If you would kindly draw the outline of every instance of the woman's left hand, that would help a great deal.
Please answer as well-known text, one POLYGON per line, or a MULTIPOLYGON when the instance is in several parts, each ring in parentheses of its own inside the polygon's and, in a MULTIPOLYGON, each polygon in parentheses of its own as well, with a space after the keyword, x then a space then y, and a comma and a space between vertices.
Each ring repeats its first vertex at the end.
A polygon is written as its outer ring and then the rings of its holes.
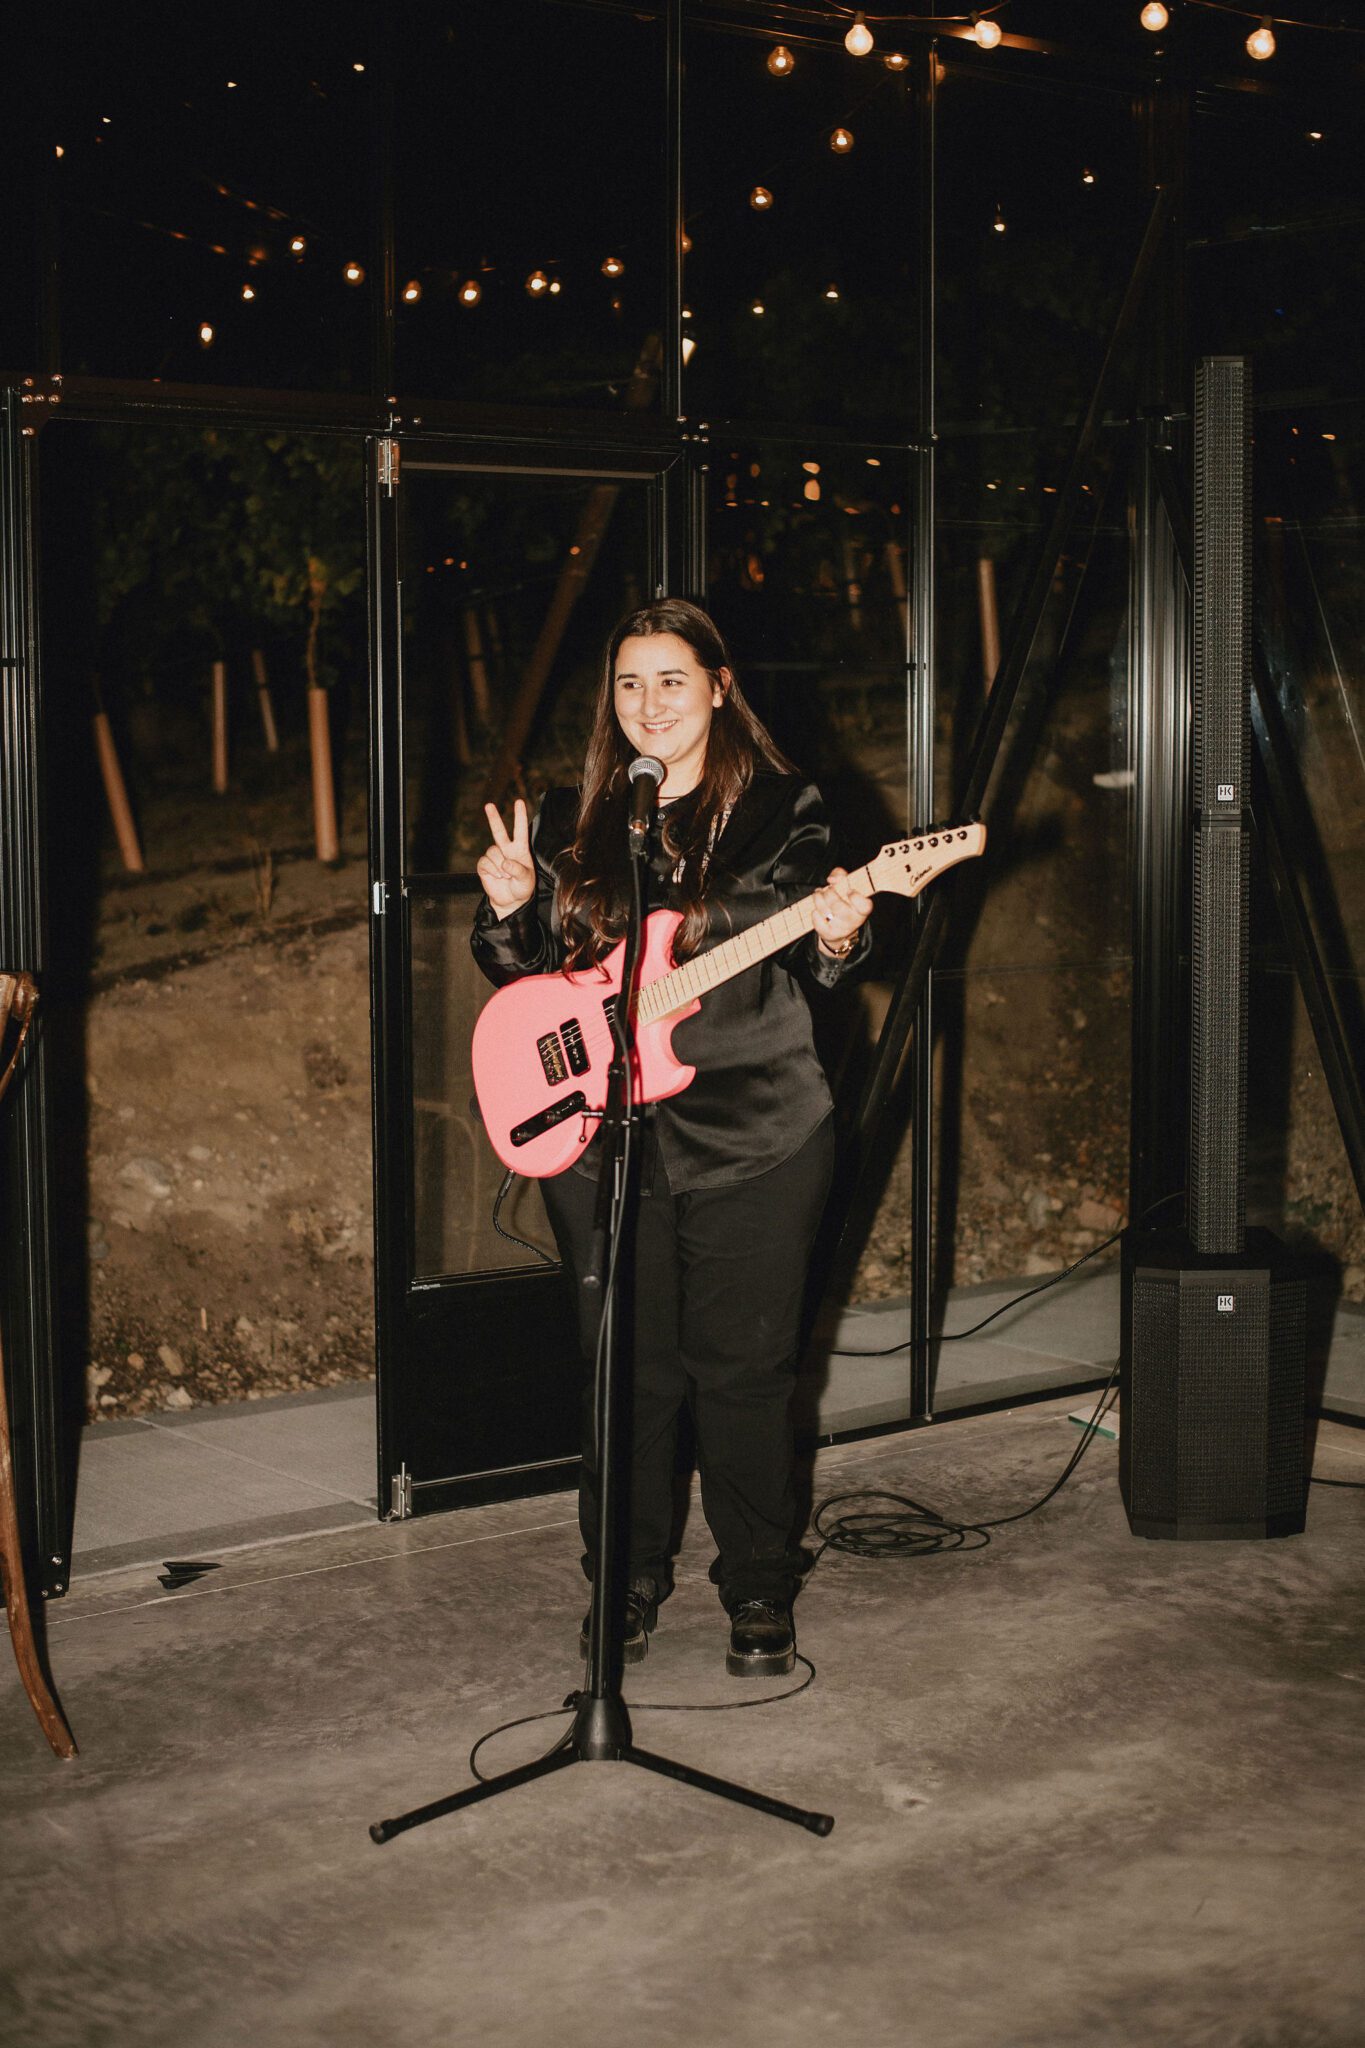
POLYGON ((866 921, 872 910, 872 898, 840 867, 830 872, 826 885, 814 892, 815 931, 822 946, 826 952, 842 953, 866 921))

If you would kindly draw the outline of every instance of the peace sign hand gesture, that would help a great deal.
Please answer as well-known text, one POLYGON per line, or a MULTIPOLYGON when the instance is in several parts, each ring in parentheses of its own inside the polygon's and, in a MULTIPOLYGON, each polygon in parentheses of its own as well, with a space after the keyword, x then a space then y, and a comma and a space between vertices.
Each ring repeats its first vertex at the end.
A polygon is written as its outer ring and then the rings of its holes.
POLYGON ((530 849, 529 818, 526 803, 519 798, 515 801, 512 834, 508 835, 496 806, 489 802, 485 807, 493 842, 477 864, 477 872, 491 906, 501 921, 533 899, 536 885, 536 875, 530 849))

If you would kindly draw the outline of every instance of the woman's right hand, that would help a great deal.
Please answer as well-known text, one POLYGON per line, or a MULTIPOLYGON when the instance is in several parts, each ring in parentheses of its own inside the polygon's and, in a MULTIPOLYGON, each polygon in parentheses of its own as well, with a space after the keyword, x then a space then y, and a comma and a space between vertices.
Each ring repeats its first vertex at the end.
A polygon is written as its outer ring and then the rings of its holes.
POLYGON ((493 842, 477 864, 477 872, 491 906, 501 921, 533 899, 536 886, 536 873, 530 850, 529 816, 526 803, 519 798, 515 801, 512 834, 507 833, 497 807, 489 802, 485 807, 493 842))

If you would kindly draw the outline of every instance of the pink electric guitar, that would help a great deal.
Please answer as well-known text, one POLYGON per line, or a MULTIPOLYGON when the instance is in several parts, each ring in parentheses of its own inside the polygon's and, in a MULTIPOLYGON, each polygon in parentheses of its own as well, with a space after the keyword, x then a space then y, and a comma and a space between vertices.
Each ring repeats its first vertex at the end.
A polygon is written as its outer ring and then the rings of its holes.
MULTIPOLYGON (((589 969, 527 977, 499 989, 482 1009, 472 1037, 472 1065, 481 1114, 494 1149, 503 1164, 528 1177, 546 1178, 567 1169, 593 1134, 605 1099, 613 1043, 609 1018, 621 989, 624 941, 589 969)), ((682 918, 676 911, 655 910, 645 920, 635 1017, 634 1078, 637 1101, 656 1101, 678 1094, 688 1086, 697 1071, 674 1058, 670 1040, 674 1025, 698 1010, 703 995, 814 929, 813 898, 806 897, 678 967, 672 963, 672 941, 682 918)), ((978 823, 942 829, 888 845, 850 878, 869 892, 890 891, 913 897, 945 869, 983 853, 987 831, 978 823)))

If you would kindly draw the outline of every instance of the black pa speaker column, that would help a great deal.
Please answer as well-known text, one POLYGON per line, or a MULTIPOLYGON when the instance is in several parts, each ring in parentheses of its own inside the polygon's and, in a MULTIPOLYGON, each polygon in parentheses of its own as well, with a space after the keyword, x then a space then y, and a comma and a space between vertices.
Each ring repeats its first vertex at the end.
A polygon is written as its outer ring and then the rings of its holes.
POLYGON ((1305 1287, 1275 1237, 1245 1227, 1250 844, 1248 826, 1251 533, 1250 372, 1244 358, 1211 356, 1198 365, 1195 408, 1193 744, 1195 814, 1192 881, 1190 1134, 1188 1232, 1129 1230, 1123 1247, 1120 1484, 1133 1533, 1168 1538, 1247 1538, 1296 1533, 1305 1521, 1305 1287))

